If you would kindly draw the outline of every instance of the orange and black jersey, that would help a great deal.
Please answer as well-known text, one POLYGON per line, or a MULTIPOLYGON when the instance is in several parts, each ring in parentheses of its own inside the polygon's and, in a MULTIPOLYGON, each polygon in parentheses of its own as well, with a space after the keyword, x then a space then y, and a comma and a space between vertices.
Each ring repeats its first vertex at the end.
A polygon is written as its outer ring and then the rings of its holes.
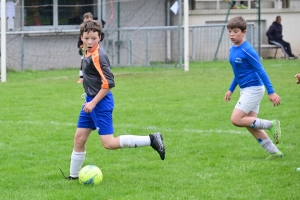
POLYGON ((96 96, 101 89, 102 88, 111 88, 115 87, 114 76, 110 68, 110 63, 106 53, 104 49, 99 45, 92 53, 88 58, 85 54, 82 64, 83 80, 83 86, 86 94, 90 96, 96 96))

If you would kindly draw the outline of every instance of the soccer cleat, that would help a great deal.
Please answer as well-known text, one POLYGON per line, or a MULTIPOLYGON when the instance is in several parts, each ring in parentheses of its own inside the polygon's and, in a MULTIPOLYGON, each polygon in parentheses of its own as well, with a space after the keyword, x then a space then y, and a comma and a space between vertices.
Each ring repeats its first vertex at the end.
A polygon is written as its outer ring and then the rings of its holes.
POLYGON ((77 83, 82 83, 84 81, 82 79, 78 79, 77 83))
POLYGON ((68 180, 78 180, 78 177, 74 177, 70 176, 68 177, 64 177, 68 180))
POLYGON ((247 9, 248 7, 242 4, 240 5, 240 9, 247 9))
POLYGON ((272 127, 269 129, 273 135, 275 144, 278 144, 280 142, 281 138, 281 134, 280 121, 278 120, 272 120, 272 127))
POLYGON ((59 169, 61 172, 64 178, 68 180, 78 180, 78 177, 75 177, 69 176, 67 178, 61 169, 60 167, 59 169))
POLYGON ((279 152, 271 154, 265 159, 268 160, 279 158, 282 158, 284 155, 280 150, 279 152))
POLYGON ((149 135, 151 143, 150 142, 151 147, 159 153, 161 159, 164 160, 165 158, 165 148, 163 142, 163 138, 161 134, 159 133, 154 133, 149 135))

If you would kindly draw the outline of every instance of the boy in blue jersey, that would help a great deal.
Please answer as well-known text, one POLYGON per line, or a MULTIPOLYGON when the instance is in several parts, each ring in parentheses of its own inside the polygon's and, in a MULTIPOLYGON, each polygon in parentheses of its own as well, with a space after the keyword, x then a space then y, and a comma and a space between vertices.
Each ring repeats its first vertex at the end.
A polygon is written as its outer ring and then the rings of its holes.
POLYGON ((88 138, 92 131, 96 129, 100 137, 102 144, 106 149, 113 150, 121 148, 134 148, 144 146, 150 146, 159 153, 161 159, 165 160, 165 149, 162 135, 159 133, 150 134, 149 136, 123 135, 115 138, 113 135, 114 132, 112 114, 114 107, 114 101, 113 96, 110 90, 115 86, 114 76, 110 68, 110 63, 105 51, 99 43, 101 39, 102 30, 102 26, 100 22, 95 20, 91 20, 83 23, 80 27, 81 38, 86 49, 83 59, 82 65, 83 79, 83 87, 85 91, 84 100, 85 98, 85 104, 81 107, 77 127, 74 138, 74 147, 71 155, 70 172, 70 176, 65 178, 72 180, 78 179, 79 172, 85 159, 86 151, 86 143, 88 138))
POLYGON ((252 46, 244 38, 246 32, 247 22, 241 17, 235 17, 230 19, 227 26, 229 37, 233 44, 230 49, 229 58, 230 63, 232 66, 234 77, 230 86, 224 98, 227 103, 238 84, 240 88, 240 97, 231 115, 231 122, 238 127, 245 127, 256 139, 265 150, 270 154, 267 159, 279 158, 283 157, 283 154, 270 139, 264 130, 270 130, 274 137, 274 141, 277 145, 280 141, 281 137, 280 120, 269 120, 257 118, 260 103, 264 95, 265 90, 265 86, 269 96, 269 100, 277 107, 280 103, 280 97, 275 92, 270 81, 268 76, 261 63, 258 55, 252 46))

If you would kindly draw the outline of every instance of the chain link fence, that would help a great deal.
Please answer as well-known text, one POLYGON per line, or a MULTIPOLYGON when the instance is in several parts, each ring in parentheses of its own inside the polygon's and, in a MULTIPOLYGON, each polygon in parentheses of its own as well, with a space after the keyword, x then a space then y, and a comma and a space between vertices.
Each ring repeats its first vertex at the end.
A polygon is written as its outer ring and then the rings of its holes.
MULTIPOLYGON (((105 37, 101 44, 105 49, 113 67, 124 66, 172 66, 176 67, 180 66, 179 61, 183 51, 183 41, 179 41, 179 35, 180 29, 176 26, 161 26, 159 27, 150 27, 110 29, 104 29, 105 37)), ((79 35, 79 30, 65 30, 67 31, 54 32, 45 31, 11 32, 7 34, 7 68, 13 70, 43 70, 69 68, 79 68, 81 59, 76 45, 79 35)), ((213 25, 189 26, 190 39, 189 43, 190 61, 201 61, 226 60, 231 43, 227 35, 226 24, 211 24, 213 25)), ((254 46, 256 44, 254 36, 255 28, 253 23, 248 24, 246 39, 254 46)))

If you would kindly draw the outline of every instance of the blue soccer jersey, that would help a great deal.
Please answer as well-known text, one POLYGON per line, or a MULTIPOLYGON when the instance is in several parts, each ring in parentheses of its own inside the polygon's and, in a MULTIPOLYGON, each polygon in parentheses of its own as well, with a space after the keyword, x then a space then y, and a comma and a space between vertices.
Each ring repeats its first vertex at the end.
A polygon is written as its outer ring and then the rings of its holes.
POLYGON ((255 50, 249 42, 245 41, 244 43, 238 46, 231 45, 229 56, 229 61, 232 66, 234 77, 230 86, 229 89, 233 93, 238 84, 240 88, 244 88, 254 86, 260 86, 265 85, 268 94, 273 94, 274 92, 271 82, 266 72, 261 63, 258 55, 255 50))

